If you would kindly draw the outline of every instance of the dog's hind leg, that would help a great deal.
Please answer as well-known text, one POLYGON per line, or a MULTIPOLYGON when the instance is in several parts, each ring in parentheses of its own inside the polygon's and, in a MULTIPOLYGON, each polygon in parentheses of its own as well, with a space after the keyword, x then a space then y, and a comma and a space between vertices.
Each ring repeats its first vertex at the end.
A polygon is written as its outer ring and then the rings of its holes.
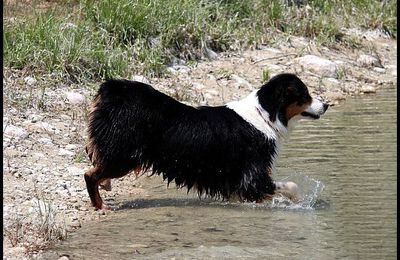
POLYGON ((99 192, 99 184, 106 179, 100 177, 103 173, 103 170, 99 167, 95 167, 87 171, 84 176, 87 188, 92 205, 97 209, 107 209, 107 206, 104 204, 99 192))

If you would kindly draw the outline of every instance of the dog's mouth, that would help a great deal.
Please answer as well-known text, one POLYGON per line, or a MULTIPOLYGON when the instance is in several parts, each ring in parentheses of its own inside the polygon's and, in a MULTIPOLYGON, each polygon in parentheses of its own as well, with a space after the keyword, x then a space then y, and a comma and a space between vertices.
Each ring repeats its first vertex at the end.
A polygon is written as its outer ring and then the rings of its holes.
POLYGON ((302 116, 309 117, 313 119, 319 119, 320 117, 320 115, 314 114, 304 111, 301 113, 302 116))
POLYGON ((309 107, 304 111, 300 114, 304 117, 307 117, 313 119, 319 119, 321 115, 323 115, 326 111, 328 109, 329 105, 317 99, 313 99, 313 100, 309 107))

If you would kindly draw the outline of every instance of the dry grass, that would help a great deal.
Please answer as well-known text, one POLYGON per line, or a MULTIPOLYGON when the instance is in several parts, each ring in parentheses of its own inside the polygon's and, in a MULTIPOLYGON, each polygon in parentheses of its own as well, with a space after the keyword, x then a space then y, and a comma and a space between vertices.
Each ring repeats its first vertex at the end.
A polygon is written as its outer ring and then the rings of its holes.
POLYGON ((34 203, 33 210, 30 217, 20 217, 19 212, 8 213, 13 215, 8 218, 3 228, 3 234, 13 247, 19 246, 25 248, 25 252, 27 255, 31 255, 47 248, 54 243, 60 240, 63 240, 67 238, 67 233, 64 221, 60 222, 58 212, 52 207, 51 203, 44 200, 42 196, 37 196, 33 200, 34 203))

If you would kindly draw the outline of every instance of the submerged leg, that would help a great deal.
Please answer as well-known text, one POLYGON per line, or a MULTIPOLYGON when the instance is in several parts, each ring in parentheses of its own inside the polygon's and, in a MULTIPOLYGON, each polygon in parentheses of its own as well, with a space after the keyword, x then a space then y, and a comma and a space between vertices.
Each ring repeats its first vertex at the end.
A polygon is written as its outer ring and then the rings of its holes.
POLYGON ((286 197, 292 200, 293 201, 297 201, 301 198, 299 189, 297 184, 293 182, 289 181, 290 182, 275 182, 276 190, 274 191, 278 194, 281 194, 286 197))

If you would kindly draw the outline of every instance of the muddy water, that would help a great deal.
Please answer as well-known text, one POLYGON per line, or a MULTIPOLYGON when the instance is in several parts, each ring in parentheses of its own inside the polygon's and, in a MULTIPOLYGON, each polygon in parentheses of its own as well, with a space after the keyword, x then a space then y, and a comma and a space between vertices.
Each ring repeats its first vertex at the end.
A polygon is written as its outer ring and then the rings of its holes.
POLYGON ((305 121, 295 129, 289 141, 283 148, 278 167, 278 174, 275 178, 295 181, 302 189, 304 200, 296 204, 278 198, 271 203, 263 204, 249 204, 227 203, 198 198, 182 190, 166 189, 159 178, 143 178, 143 185, 149 189, 150 196, 140 199, 128 197, 121 198, 120 210, 99 223, 87 224, 64 242, 56 246, 45 258, 52 259, 61 255, 67 255, 72 259, 263 259, 396 259, 396 180, 396 93, 394 89, 386 89, 374 95, 350 99, 340 106, 330 108, 324 118, 318 121, 305 121))

